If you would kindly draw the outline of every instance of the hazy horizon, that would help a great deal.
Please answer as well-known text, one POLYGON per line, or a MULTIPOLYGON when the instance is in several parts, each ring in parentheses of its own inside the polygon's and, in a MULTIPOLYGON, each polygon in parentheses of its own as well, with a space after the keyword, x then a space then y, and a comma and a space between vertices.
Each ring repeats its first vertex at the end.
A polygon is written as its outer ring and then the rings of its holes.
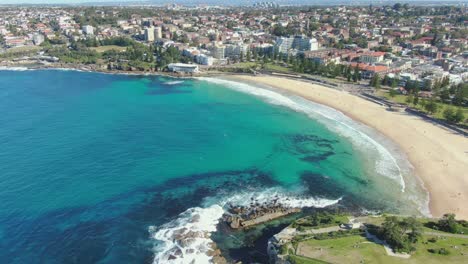
MULTIPOLYGON (((184 4, 209 4, 226 5, 225 1, 219 0, 2 0, 0 4, 14 5, 29 4, 71 4, 116 3, 140 3, 163 4, 169 4, 173 3, 184 4)), ((340 4, 356 5, 361 4, 377 4, 375 5, 392 3, 431 2, 445 3, 449 2, 456 3, 468 3, 468 1, 456 1, 448 0, 444 1, 432 0, 406 0, 402 1, 394 0, 383 1, 363 0, 351 1, 351 2, 343 0, 286 0, 267 0, 265 2, 275 2, 279 4, 323 4, 327 5, 340 4)), ((227 5, 247 5, 259 2, 264 2, 265 0, 237 0, 236 3, 231 3, 227 5)))

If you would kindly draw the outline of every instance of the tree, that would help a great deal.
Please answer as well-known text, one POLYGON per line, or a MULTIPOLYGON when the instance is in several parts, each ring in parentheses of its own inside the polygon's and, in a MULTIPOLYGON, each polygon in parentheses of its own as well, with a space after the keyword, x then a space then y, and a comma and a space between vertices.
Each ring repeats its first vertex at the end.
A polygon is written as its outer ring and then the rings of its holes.
POLYGON ((438 109, 438 105, 434 102, 435 101, 431 99, 428 103, 424 106, 426 111, 427 111, 431 114, 432 114, 436 113, 438 109))
POLYGON ((371 80, 370 82, 370 86, 375 87, 373 88, 379 89, 380 87, 380 78, 378 74, 374 74, 374 75, 371 80))
POLYGON ((459 231, 459 225, 455 218, 455 214, 444 214, 442 218, 438 221, 438 226, 440 230, 452 233, 458 233, 459 231))
POLYGON ((441 100, 443 101, 447 101, 450 100, 450 94, 448 89, 443 89, 445 90, 441 91, 440 95, 439 95, 441 100))
POLYGON ((389 94, 391 98, 392 96, 392 98, 396 96, 397 93, 395 89, 390 89, 389 94))
POLYGON ((410 95, 406 97, 405 102, 408 104, 412 103, 414 99, 412 95, 410 95))
POLYGON ((388 85, 390 82, 390 77, 389 79, 388 75, 385 75, 382 81, 383 86, 384 85, 388 85))
POLYGON ((251 52, 249 49, 246 54, 246 59, 249 63, 251 60, 251 52))
POLYGON ((458 123, 464 121, 465 117, 464 116, 463 110, 460 108, 459 107, 456 111, 451 107, 449 107, 445 109, 443 113, 444 118, 449 122, 454 123, 458 123))
POLYGON ((465 120, 465 116, 461 108, 458 108, 455 114, 454 118, 454 122, 456 123, 463 122, 465 120))
POLYGON ((414 106, 418 105, 419 101, 419 97, 416 95, 415 95, 412 103, 414 104, 412 105, 416 105, 414 106))
POLYGON ((402 8, 402 4, 400 3, 396 3, 393 5, 393 9, 397 11, 398 11, 402 8))
POLYGON ((443 78, 441 83, 441 87, 448 87, 450 84, 450 80, 448 76, 447 76, 443 78))
POLYGON ((452 107, 450 107, 446 108, 443 112, 443 115, 445 119, 449 122, 453 122, 453 119, 455 111, 454 111, 452 107))
POLYGON ((356 82, 361 79, 359 68, 356 64, 356 67, 354 68, 353 81, 356 82))
POLYGON ((399 220, 396 216, 391 216, 386 218, 379 230, 380 237, 386 241, 395 251, 400 252, 407 252, 414 251, 415 249, 413 244, 417 242, 421 236, 422 232, 422 224, 412 217, 406 218, 399 220))

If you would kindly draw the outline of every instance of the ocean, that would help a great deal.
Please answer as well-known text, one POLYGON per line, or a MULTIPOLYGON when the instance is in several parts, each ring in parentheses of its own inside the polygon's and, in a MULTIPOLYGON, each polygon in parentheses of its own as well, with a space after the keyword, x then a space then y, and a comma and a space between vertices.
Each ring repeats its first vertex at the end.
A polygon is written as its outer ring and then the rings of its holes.
POLYGON ((229 261, 265 262, 266 238, 287 224, 288 218, 257 227, 245 232, 234 232, 224 227, 220 220, 228 205, 247 205, 253 202, 266 202, 276 197, 284 206, 303 207, 312 210, 348 210, 354 212, 393 212, 416 215, 427 214, 427 194, 412 172, 411 165, 394 144, 377 132, 352 120, 336 110, 272 89, 215 78, 175 79, 167 77, 120 75, 58 70, 11 71, 0 70, 0 212, 0 259, 5 263, 172 263, 206 263, 212 260, 209 253, 213 241, 229 261), (193 236, 182 243, 175 238, 188 233, 193 236))

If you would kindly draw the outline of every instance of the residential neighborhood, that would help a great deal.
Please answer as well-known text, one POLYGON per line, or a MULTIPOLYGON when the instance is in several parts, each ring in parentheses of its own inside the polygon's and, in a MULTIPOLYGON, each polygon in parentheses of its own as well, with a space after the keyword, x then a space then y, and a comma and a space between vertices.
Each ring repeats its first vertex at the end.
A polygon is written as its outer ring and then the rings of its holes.
MULTIPOLYGON (((373 86, 387 85, 399 93, 406 94, 414 90, 423 97, 429 97, 445 89, 450 92, 444 96, 447 100, 465 92, 468 79, 467 22, 467 5, 417 6, 406 4, 375 6, 283 6, 273 2, 258 2, 251 6, 230 7, 202 5, 186 6, 175 4, 167 4, 163 6, 44 6, 37 8, 22 6, 4 6, 0 15, 1 66, 14 66, 30 63, 42 65, 57 63, 65 67, 80 64, 95 70, 146 71, 155 72, 174 71, 189 74, 214 71, 254 73, 261 71, 309 74, 333 79, 337 78, 360 84, 368 82, 373 86), (181 67, 180 63, 197 64, 198 67, 181 67), (178 63, 178 67, 168 67, 174 63, 178 63)), ((466 103, 466 97, 459 104, 466 103)))

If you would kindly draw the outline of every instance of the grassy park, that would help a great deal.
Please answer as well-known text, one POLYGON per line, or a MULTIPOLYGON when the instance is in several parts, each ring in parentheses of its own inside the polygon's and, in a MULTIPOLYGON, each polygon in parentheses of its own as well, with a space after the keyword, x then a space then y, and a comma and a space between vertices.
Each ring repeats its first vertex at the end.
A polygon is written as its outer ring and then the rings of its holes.
MULTIPOLYGON (((410 106, 421 111, 428 112, 425 108, 425 104, 430 99, 419 99, 418 103, 414 104, 409 95, 397 94, 390 94, 387 90, 381 89, 376 91, 376 95, 379 96, 384 97, 390 101, 410 106)), ((437 111, 432 115, 438 119, 445 119, 444 114, 444 110, 448 108, 456 108, 452 105, 448 104, 439 102, 433 102, 438 106, 436 107, 437 111)), ((465 117, 468 117, 468 107, 457 107, 462 110, 465 117)))
POLYGON ((440 236, 440 238, 432 235, 423 235, 422 240, 416 244, 417 250, 410 258, 406 259, 387 255, 384 249, 381 245, 372 242, 363 236, 355 235, 353 236, 322 240, 312 239, 299 243, 298 247, 299 251, 296 253, 301 257, 297 263, 315 263, 316 259, 330 263, 412 263, 423 263, 427 264, 432 263, 463 263, 468 261, 468 239, 464 238, 457 238, 440 236), (444 255, 428 252, 432 249, 439 249, 444 248, 449 251, 449 255, 444 255))
MULTIPOLYGON (((389 255, 384 246, 366 237, 364 229, 356 230, 332 232, 310 236, 296 236, 287 247, 288 257, 289 263, 300 264, 331 263, 408 263, 415 264, 422 263, 426 264, 437 263, 468 263, 468 234, 468 229, 466 221, 456 221, 453 215, 447 215, 438 220, 422 218, 408 218, 396 216, 366 217, 359 219, 365 225, 368 232, 374 233, 381 238, 386 232, 392 236, 399 233, 400 241, 396 241, 396 245, 401 241, 403 246, 396 252, 406 252, 410 249, 409 254, 396 254, 397 256, 389 255), (417 230, 417 235, 413 238, 411 234, 417 230), (398 225, 403 228, 393 228, 398 225)), ((296 228, 308 222, 314 222, 314 224, 304 225, 308 228, 323 228, 328 227, 335 223, 346 222, 345 215, 320 215, 314 218, 308 217, 297 220, 294 224, 296 228)))

